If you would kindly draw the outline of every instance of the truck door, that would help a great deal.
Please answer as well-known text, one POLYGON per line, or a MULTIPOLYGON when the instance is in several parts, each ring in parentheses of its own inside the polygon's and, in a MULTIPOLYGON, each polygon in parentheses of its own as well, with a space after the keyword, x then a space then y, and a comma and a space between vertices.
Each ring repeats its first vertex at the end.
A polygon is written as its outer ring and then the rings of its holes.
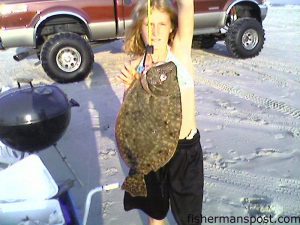
POLYGON ((224 11, 224 7, 227 1, 225 0, 195 0, 195 34, 208 33, 218 32, 219 28, 223 27, 223 24, 226 16, 224 11))
POLYGON ((115 1, 118 1, 116 0, 86 0, 78 3, 86 13, 86 15, 89 15, 89 25, 92 32, 92 38, 93 40, 97 40, 115 38, 117 34, 117 24, 118 26, 116 19, 116 6, 115 1))
POLYGON ((119 36, 124 36, 125 31, 126 27, 130 26, 131 22, 131 18, 132 12, 136 3, 139 1, 137 0, 120 0, 122 5, 119 4, 118 9, 119 14, 118 20, 119 18, 119 23, 118 32, 119 36))

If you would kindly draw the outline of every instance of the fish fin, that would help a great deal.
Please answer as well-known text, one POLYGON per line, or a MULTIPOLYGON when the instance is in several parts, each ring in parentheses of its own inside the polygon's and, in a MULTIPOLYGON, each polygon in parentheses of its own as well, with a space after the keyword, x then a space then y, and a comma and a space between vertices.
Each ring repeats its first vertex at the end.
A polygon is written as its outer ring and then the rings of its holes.
POLYGON ((130 175, 127 177, 126 178, 121 188, 129 193, 132 197, 141 196, 146 197, 147 195, 147 190, 143 174, 133 174, 135 175, 130 175))

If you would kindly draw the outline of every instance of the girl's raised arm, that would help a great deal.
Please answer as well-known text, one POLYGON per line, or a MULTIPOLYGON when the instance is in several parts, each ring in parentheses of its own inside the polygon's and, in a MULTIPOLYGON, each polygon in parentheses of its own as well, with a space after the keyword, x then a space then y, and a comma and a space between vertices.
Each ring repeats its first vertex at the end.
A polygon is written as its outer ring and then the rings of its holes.
POLYGON ((189 52, 185 52, 189 54, 190 54, 193 36, 194 24, 194 0, 177 0, 178 12, 178 29, 176 35, 175 34, 174 44, 179 44, 181 49, 189 52))

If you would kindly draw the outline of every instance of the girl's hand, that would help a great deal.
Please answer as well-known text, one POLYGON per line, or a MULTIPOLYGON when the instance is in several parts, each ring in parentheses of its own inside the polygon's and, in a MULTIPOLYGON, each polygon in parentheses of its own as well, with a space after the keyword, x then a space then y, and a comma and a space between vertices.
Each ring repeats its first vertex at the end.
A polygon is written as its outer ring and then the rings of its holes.
POLYGON ((139 76, 137 72, 133 66, 128 62, 126 64, 125 62, 123 68, 121 68, 121 73, 118 77, 119 80, 124 83, 127 88, 128 88, 135 79, 139 79, 139 76))

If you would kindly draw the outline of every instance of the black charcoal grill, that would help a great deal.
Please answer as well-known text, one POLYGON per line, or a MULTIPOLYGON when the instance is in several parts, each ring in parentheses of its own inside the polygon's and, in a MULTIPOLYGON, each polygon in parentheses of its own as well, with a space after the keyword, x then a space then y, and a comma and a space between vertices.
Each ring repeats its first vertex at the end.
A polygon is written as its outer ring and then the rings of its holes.
POLYGON ((30 152, 30 153, 44 149, 56 143, 61 138, 69 124, 71 115, 71 107, 80 105, 74 100, 68 100, 64 92, 54 85, 43 85, 33 86, 31 80, 18 80, 18 88, 13 88, 0 94, 0 139, 3 143, 12 148, 24 152, 30 152), (29 85, 21 88, 22 81, 28 83, 29 85))

